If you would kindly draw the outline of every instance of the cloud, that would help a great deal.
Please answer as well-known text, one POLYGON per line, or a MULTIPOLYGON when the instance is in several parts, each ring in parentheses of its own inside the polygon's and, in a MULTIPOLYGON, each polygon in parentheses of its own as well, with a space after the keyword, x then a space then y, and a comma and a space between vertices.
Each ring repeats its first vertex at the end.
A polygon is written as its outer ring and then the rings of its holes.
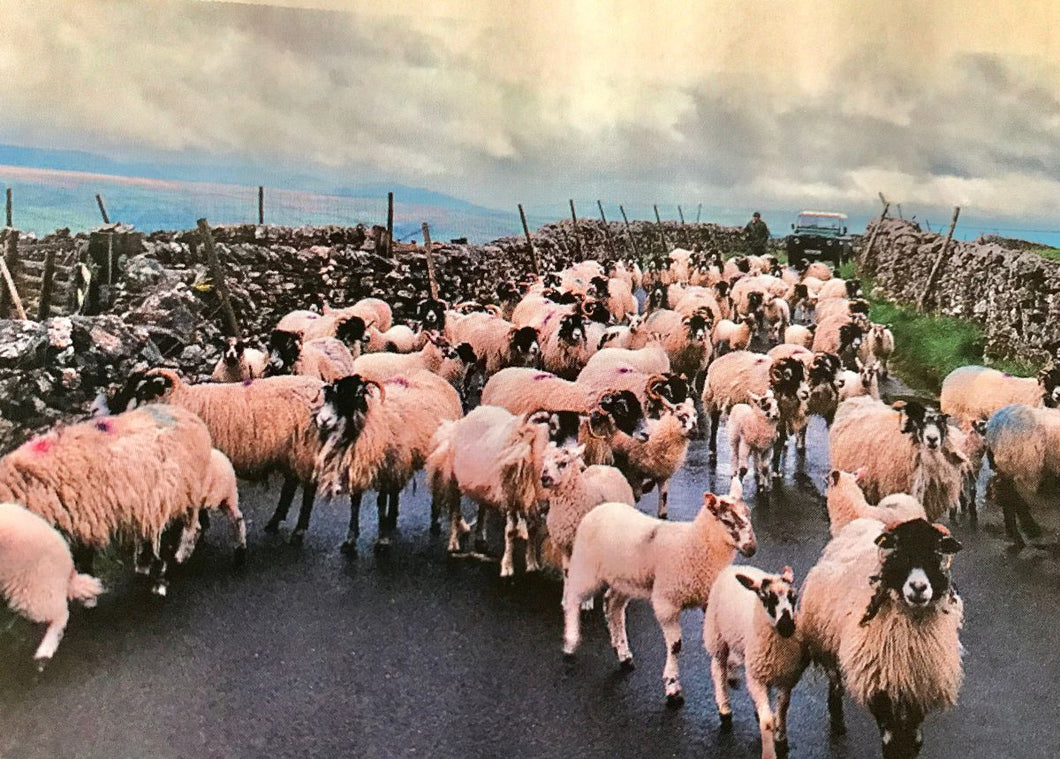
POLYGON ((876 192, 939 209, 961 201, 987 214, 1048 217, 1060 211, 1060 71, 1060 37, 1047 33, 1060 11, 1039 0, 997 17, 953 0, 933 4, 931 14, 905 0, 867 14, 857 2, 764 2, 633 2, 399 3, 25 3, 3 2, 6 38, 19 41, 0 50, 0 140, 29 145, 83 149, 122 158, 176 160, 193 155, 319 174, 339 182, 392 181, 431 187, 492 206, 510 207, 517 201, 562 203, 567 197, 789 208, 809 203, 875 210, 876 192))

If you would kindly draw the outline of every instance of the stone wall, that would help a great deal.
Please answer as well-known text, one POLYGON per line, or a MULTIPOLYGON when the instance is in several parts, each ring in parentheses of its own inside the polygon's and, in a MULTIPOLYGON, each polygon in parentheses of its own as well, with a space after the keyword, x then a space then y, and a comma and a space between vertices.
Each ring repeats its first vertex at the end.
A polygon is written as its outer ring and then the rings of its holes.
MULTIPOLYGON (((44 323, 0 320, 0 454, 21 443, 31 433, 65 419, 85 416, 99 389, 122 381, 132 370, 160 364, 177 368, 192 380, 204 380, 219 357, 224 338, 221 314, 196 231, 149 233, 121 258, 122 276, 99 295, 107 310, 103 315, 50 320, 44 323)), ((381 297, 393 305, 397 320, 413 319, 417 303, 429 294, 426 259, 422 249, 397 242, 392 258, 386 256, 385 231, 382 227, 287 227, 243 225, 214 228, 214 236, 240 324, 251 342, 264 343, 280 316, 296 309, 346 305, 366 296, 381 297)), ((499 282, 526 279, 532 268, 524 237, 506 237, 485 245, 435 244, 434 253, 441 297, 452 302, 469 299, 491 301, 499 282)), ((624 224, 579 221, 577 241, 570 220, 538 229, 532 236, 544 270, 555 270, 581 258, 612 259, 612 246, 617 257, 633 257, 624 224)), ((680 225, 671 221, 663 226, 669 244, 693 245, 730 252, 740 248, 740 229, 709 224, 680 225)), ((631 222, 631 233, 640 261, 661 257, 663 249, 658 224, 631 222)), ((63 239, 84 256, 89 247, 87 234, 63 239)))
MULTIPOLYGON (((953 241, 943 263, 931 298, 938 313, 976 321, 984 330, 986 357, 994 359, 1016 359, 1041 364, 1060 349, 1060 262, 1047 260, 1025 248, 1010 247, 1004 240, 983 239, 972 243, 953 241)), ((873 277, 880 292, 890 299, 912 305, 917 304, 926 285, 932 267, 945 242, 945 236, 921 231, 913 222, 889 219, 884 221, 876 240, 870 261, 862 261, 864 273, 873 277)), ((864 239, 869 239, 877 222, 872 222, 864 239)))

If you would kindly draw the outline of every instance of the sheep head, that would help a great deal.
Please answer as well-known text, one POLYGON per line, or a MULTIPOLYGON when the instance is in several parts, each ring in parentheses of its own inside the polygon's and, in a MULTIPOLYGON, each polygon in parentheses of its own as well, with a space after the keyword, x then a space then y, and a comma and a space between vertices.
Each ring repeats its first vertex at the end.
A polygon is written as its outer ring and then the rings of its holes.
POLYGON ((582 415, 575 411, 563 410, 554 410, 538 409, 527 416, 527 423, 547 425, 549 442, 556 445, 566 447, 577 444, 582 419, 582 415))
POLYGON ((369 325, 361 317, 354 315, 350 315, 337 324, 335 332, 335 337, 349 347, 351 351, 365 339, 366 333, 369 325))
POLYGON ((955 593, 951 588, 950 571, 953 556, 963 547, 944 526, 932 524, 922 518, 889 525, 874 541, 881 551, 880 573, 871 580, 877 585, 877 590, 861 622, 865 625, 875 617, 886 598, 892 595, 903 602, 910 611, 918 612, 940 603, 955 593))
POLYGON ((97 401, 104 412, 115 414, 130 410, 150 402, 165 402, 169 395, 180 381, 178 376, 174 371, 167 369, 154 369, 143 372, 136 372, 130 375, 125 384, 111 395, 109 399, 97 401))
POLYGON ((749 394, 752 407, 757 409, 764 414, 768 421, 774 423, 779 420, 780 416, 779 406, 773 393, 770 389, 763 395, 758 395, 753 393, 749 394))
POLYGON ((509 333, 509 349, 511 361, 513 366, 537 367, 540 359, 540 350, 539 335, 536 329, 527 326, 519 328, 512 327, 509 333))
POLYGON ((558 335, 559 339, 567 343, 572 345, 584 343, 586 339, 585 318, 579 313, 572 313, 562 317, 559 324, 558 335))
POLYGON ((268 345, 269 357, 265 372, 265 376, 276 376, 290 374, 301 353, 302 343, 301 336, 293 332, 282 330, 273 330, 270 336, 268 345))
POLYGON ((687 329, 689 339, 695 341, 704 341, 709 338, 712 318, 709 311, 703 310, 698 310, 692 314, 683 318, 682 322, 687 329))
POLYGON ((757 549, 756 539, 751 522, 749 509, 742 499, 732 494, 718 496, 708 491, 703 494, 703 510, 710 514, 724 529, 728 543, 746 557, 752 557, 757 549))
POLYGON ((909 434, 918 445, 922 445, 930 451, 934 451, 940 449, 946 441, 948 430, 948 416, 934 409, 928 408, 915 401, 898 401, 891 405, 899 414, 899 419, 902 433, 909 434))
POLYGON ((769 371, 770 388, 776 396, 799 397, 802 401, 809 398, 809 390, 805 381, 805 365, 795 357, 787 357, 775 361, 769 371))
POLYGON ((755 593, 763 607, 771 623, 781 637, 790 638, 796 631, 796 604, 797 596, 794 586, 794 576, 791 567, 785 566, 780 574, 766 576, 758 579, 745 574, 737 573, 734 578, 745 588, 755 593))
POLYGON ((1050 362, 1047 366, 1040 371, 1038 375, 1038 381, 1043 393, 1043 405, 1050 408, 1055 408, 1060 407, 1060 367, 1050 362))
POLYGON ((314 411, 313 418, 322 438, 337 444, 354 442, 363 429, 369 409, 368 399, 374 388, 378 393, 380 403, 385 402, 385 389, 374 381, 363 379, 360 375, 354 374, 323 386, 323 400, 319 407, 314 411))
POLYGON ((425 330, 444 330, 446 322, 446 316, 447 304, 443 301, 433 298, 428 298, 419 302, 417 306, 417 317, 422 323, 425 330))
POLYGON ((567 446, 558 446, 549 444, 544 453, 540 480, 543 488, 550 489, 567 482, 572 476, 581 471, 584 464, 582 459, 585 449, 585 445, 567 446))
POLYGON ((647 441, 648 435, 643 407, 635 394, 627 389, 619 392, 603 394, 590 413, 588 422, 590 434, 597 437, 608 437, 606 433, 601 435, 596 432, 600 425, 604 424, 608 428, 616 429, 640 442, 647 441))
POLYGON ((228 337, 226 340, 226 346, 223 355, 223 362, 229 367, 234 367, 238 366, 243 356, 245 349, 245 343, 241 337, 228 337))

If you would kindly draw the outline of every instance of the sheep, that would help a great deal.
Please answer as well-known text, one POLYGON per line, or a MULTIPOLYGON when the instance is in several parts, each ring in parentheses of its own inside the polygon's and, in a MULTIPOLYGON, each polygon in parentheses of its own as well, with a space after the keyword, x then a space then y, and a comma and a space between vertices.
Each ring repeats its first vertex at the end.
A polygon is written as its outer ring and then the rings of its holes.
POLYGON ((1017 551, 1026 545, 1023 534, 1034 541, 1041 537, 1042 529, 1031 513, 1032 507, 1047 513, 1057 508, 1055 481, 1060 469, 1060 409, 1038 407, 1025 404, 1012 404, 1000 409, 991 416, 987 424, 985 440, 991 465, 995 472, 989 490, 1003 509, 1005 528, 1017 551))
POLYGON ((757 321, 754 314, 739 317, 736 322, 724 318, 714 325, 711 338, 714 355, 721 356, 736 351, 746 351, 749 347, 757 325, 757 321))
POLYGON ((572 656, 580 643, 580 605, 606 585, 604 609, 613 645, 622 670, 634 668, 625 628, 626 607, 631 598, 649 599, 666 642, 666 662, 663 673, 665 695, 669 705, 680 706, 684 700, 679 680, 678 655, 681 649, 680 612, 685 609, 707 607, 711 588, 720 571, 731 563, 737 551, 751 557, 757 548, 748 508, 742 500, 739 482, 734 480, 729 495, 720 497, 705 491, 702 507, 692 523, 674 523, 654 519, 623 503, 607 503, 597 506, 583 518, 577 530, 564 595, 564 656, 572 656))
POLYGON ((270 352, 265 375, 270 377, 291 374, 314 377, 326 382, 330 382, 353 373, 355 364, 354 356, 344 343, 334 338, 320 338, 304 340, 296 333, 279 330, 274 330, 270 336, 269 344, 270 352))
POLYGON ((797 345, 808 349, 812 348, 814 333, 816 329, 816 325, 802 326, 804 325, 790 325, 784 330, 783 337, 783 343, 788 344, 797 345))
POLYGON ((616 325, 606 328, 597 346, 597 353, 606 348, 612 348, 631 349, 635 333, 632 320, 630 325, 616 325))
POLYGON ((752 566, 729 566, 722 570, 713 584, 705 611, 703 634, 704 647, 711 658, 711 669, 715 698, 723 731, 732 729, 732 712, 727 689, 727 681, 734 666, 744 665, 747 689, 755 705, 761 737, 763 759, 772 759, 787 752, 786 723, 791 694, 806 666, 804 648, 797 629, 793 570, 787 566, 778 574, 771 574, 752 566), (770 690, 775 688, 777 692, 775 713, 770 707, 770 690))
POLYGON ((266 378, 237 384, 186 385, 173 370, 159 368, 132 375, 108 403, 111 412, 120 412, 131 406, 153 402, 169 403, 191 411, 205 422, 214 446, 227 456, 238 475, 246 479, 259 479, 278 469, 284 477, 279 503, 273 516, 264 528, 267 533, 276 533, 286 517, 299 484, 303 487, 302 512, 307 515, 304 523, 301 517, 289 540, 296 545, 301 544, 316 491, 315 468, 321 444, 311 416, 319 401, 323 383, 315 378, 299 376, 266 378))
POLYGON ((75 600, 87 608, 95 607, 98 596, 104 591, 102 583, 90 575, 77 573, 68 545, 59 533, 44 519, 20 505, 12 503, 0 503, 0 596, 13 611, 32 622, 46 625, 45 633, 33 656, 38 672, 42 670, 55 654, 69 619, 68 601, 75 600))
POLYGON ((694 378, 706 367, 711 355, 711 344, 709 338, 711 319, 708 312, 698 312, 691 315, 682 317, 680 313, 667 309, 659 309, 651 313, 645 320, 634 337, 633 348, 643 348, 655 334, 660 335, 661 344, 669 360, 667 369, 694 378))
POLYGON ((777 296, 769 295, 764 303, 763 314, 765 322, 770 325, 771 336, 775 341, 780 342, 791 320, 791 311, 787 300, 777 296))
POLYGON ((221 357, 216 363, 211 375, 211 379, 217 382, 239 382, 264 376, 268 358, 267 354, 263 351, 252 348, 248 348, 242 338, 236 338, 228 337, 226 343, 226 347, 221 357))
POLYGON ((904 493, 891 494, 884 498, 876 505, 869 504, 857 481, 865 474, 863 469, 853 473, 833 469, 826 480, 827 504, 831 537, 836 537, 845 526, 856 519, 875 519, 884 524, 926 517, 923 506, 913 497, 904 493))
POLYGON ((849 317, 855 314, 868 315, 870 308, 869 302, 859 299, 852 300, 844 297, 826 299, 820 299, 815 308, 815 321, 819 324, 837 317, 849 317))
POLYGON ((870 361, 864 365, 859 358, 854 360, 858 371, 843 370, 839 375, 837 383, 839 394, 838 399, 840 403, 851 398, 861 396, 867 396, 876 400, 880 399, 879 381, 882 370, 882 365, 875 361, 870 361))
POLYGON ((856 280, 848 280, 832 277, 824 277, 824 283, 818 292, 818 296, 820 300, 843 298, 848 298, 853 299, 861 296, 861 292, 860 283, 856 280))
POLYGON ((511 577, 514 573, 514 542, 519 533, 519 522, 523 518, 531 527, 526 554, 526 572, 538 571, 539 565, 536 549, 539 537, 536 533, 541 473, 544 469, 546 455, 558 455, 563 449, 549 443, 547 426, 538 422, 534 414, 514 415, 499 406, 479 406, 462 419, 442 423, 435 434, 432 451, 426 463, 428 482, 436 504, 447 509, 450 520, 449 553, 459 553, 461 534, 467 531, 460 514, 460 494, 465 494, 480 505, 480 515, 476 527, 476 543, 484 541, 485 509, 494 509, 504 514, 506 521, 504 553, 500 565, 500 577, 511 577))
MULTIPOLYGON (((330 309, 325 306, 323 316, 312 311, 300 310, 291 312, 280 319, 275 328, 280 331, 293 333, 306 340, 327 337, 338 339, 345 342, 355 356, 359 353, 368 328, 375 316, 364 317, 355 312, 355 306, 348 309, 330 309)), ((380 326, 376 322, 375 329, 389 329, 380 326)))
POLYGON ((828 352, 839 356, 845 368, 852 368, 854 364, 854 359, 858 354, 863 339, 864 331, 860 325, 848 316, 837 316, 818 322, 812 346, 814 352, 828 352))
POLYGON ((658 486, 657 517, 666 520, 668 513, 669 481, 684 463, 690 438, 697 428, 697 416, 687 383, 679 378, 651 378, 645 386, 650 408, 646 416, 646 440, 639 440, 622 434, 616 435, 612 442, 615 465, 624 473, 632 487, 636 500, 653 487, 658 486))
POLYGON ((606 303, 609 312, 615 321, 622 321, 637 314, 637 302, 633 294, 632 284, 620 278, 594 277, 590 282, 589 294, 606 303))
POLYGON ((720 283, 725 285, 725 296, 719 296, 717 291, 706 287, 689 287, 674 305, 673 310, 686 317, 698 313, 709 312, 711 319, 714 324, 724 318, 728 318, 732 314, 731 303, 727 295, 727 283, 720 283))
POLYGON ((367 353, 386 352, 401 353, 410 353, 422 349, 428 333, 422 332, 416 333, 408 325, 393 325, 389 330, 381 331, 372 326, 367 327, 363 349, 367 353))
POLYGON ((372 297, 360 299, 349 307, 337 309, 325 305, 322 313, 326 316, 333 314, 337 317, 346 316, 357 316, 366 324, 370 323, 377 329, 384 332, 390 329, 393 325, 392 309, 385 301, 372 297))
MULTIPOLYGON (((349 493, 351 506, 347 538, 339 549, 348 556, 355 556, 360 532, 359 515, 363 493, 371 488, 378 492, 379 533, 375 549, 384 551, 390 544, 389 533, 396 527, 399 494, 415 472, 422 468, 433 446, 433 436, 441 423, 459 418, 462 411, 459 398, 451 386, 433 373, 423 370, 406 376, 395 376, 381 383, 355 374, 323 386, 323 402, 313 414, 323 442, 317 468, 318 480, 325 494, 349 493), (372 387, 378 391, 378 401, 371 393, 372 387)), ((309 514, 305 515, 305 525, 308 529, 309 514)))
POLYGON ((586 377, 594 373, 618 367, 627 367, 646 374, 664 374, 671 371, 671 364, 669 354, 665 346, 656 339, 651 339, 640 347, 627 349, 615 348, 603 348, 592 355, 578 374, 578 378, 586 377))
POLYGON ((877 503, 886 496, 895 493, 908 493, 921 502, 928 519, 934 521, 958 505, 963 485, 963 472, 967 459, 961 451, 955 449, 948 435, 947 416, 913 401, 896 403, 891 407, 867 397, 849 400, 840 405, 829 434, 829 445, 832 467, 847 471, 866 470, 859 481, 870 503, 877 503))
MULTIPOLYGON (((204 483, 209 477, 212 446, 206 425, 190 411, 174 406, 159 405, 55 428, 30 440, 0 459, 0 501, 20 503, 58 529, 77 548, 80 567, 90 573, 94 553, 114 543, 148 546, 154 594, 166 595, 168 547, 163 551, 163 534, 171 524, 181 524, 183 534, 175 557, 179 562, 190 553, 198 525, 198 512, 204 501, 204 483)), ((210 387, 226 389, 233 385, 216 384, 210 387)))
POLYGON ((763 395, 750 394, 750 403, 738 403, 730 409, 727 427, 731 449, 731 462, 735 475, 743 479, 748 473, 748 456, 753 464, 757 493, 761 495, 770 489, 770 455, 777 438, 777 425, 780 417, 778 405, 772 391, 768 391, 763 395))
POLYGON ((356 358, 352 365, 352 372, 379 383, 397 376, 407 376, 422 370, 430 371, 448 381, 463 397, 470 368, 476 365, 478 358, 471 346, 465 342, 453 347, 444 337, 436 337, 431 333, 420 351, 408 354, 384 353, 364 354, 356 358))
POLYGON ((895 349, 895 339, 889 325, 881 324, 872 324, 864 337, 860 351, 862 360, 867 363, 872 358, 881 365, 881 375, 885 380, 889 374, 889 363, 895 349))
POLYGON ((681 248, 676 248, 667 255, 670 261, 669 268, 675 282, 680 283, 688 283, 690 276, 690 271, 689 262, 692 255, 692 251, 681 248))
POLYGON ((548 499, 548 512, 546 520, 548 539, 553 552, 558 556, 565 583, 578 525, 587 513, 600 503, 615 502, 635 506, 634 494, 623 474, 614 467, 602 465, 584 466, 581 457, 585 446, 573 448, 567 448, 546 459, 541 476, 541 482, 548 499))
POLYGON ((792 285, 792 293, 789 304, 791 308, 793 321, 807 323, 813 320, 816 315, 816 308, 818 301, 817 293, 811 291, 805 282, 799 282, 792 285))
POLYGON ((448 337, 453 344, 466 343, 470 345, 479 361, 483 362, 486 374, 490 376, 507 367, 514 366, 536 367, 540 360, 541 352, 537 331, 532 327, 517 328, 511 323, 496 315, 484 313, 472 313, 450 325, 448 337))
POLYGON ((961 367, 950 372, 943 381, 940 394, 940 408, 943 412, 964 422, 979 419, 988 419, 1003 407, 1013 404, 1023 404, 1053 408, 1060 406, 1060 367, 1050 364, 1041 370, 1035 378, 1025 378, 1012 376, 994 369, 978 366, 961 367))
POLYGON ((802 589, 799 626, 812 661, 826 670, 830 681, 828 703, 833 732, 844 733, 842 687, 875 717, 881 736, 883 756, 898 759, 916 757, 922 744, 921 724, 928 713, 954 705, 963 679, 959 634, 963 621, 963 603, 949 578, 952 558, 962 545, 944 529, 920 518, 887 526, 874 519, 857 519, 846 526, 826 547, 820 561, 809 571, 802 589))
MULTIPOLYGON (((829 427, 832 425, 840 400, 842 366, 839 357, 834 354, 822 352, 817 354, 809 353, 807 365, 809 389, 806 411, 807 415, 813 414, 821 417, 829 427)), ((796 450, 801 453, 806 452, 806 439, 807 425, 802 425, 797 432, 796 450)), ((799 359, 807 358, 800 354, 799 359)))
POLYGON ((587 336, 587 320, 581 312, 573 312, 545 322, 540 328, 543 368, 566 379, 574 379, 595 351, 599 340, 590 345, 587 336))
POLYGON ((803 279, 812 278, 819 280, 822 284, 833 278, 833 273, 831 268, 827 263, 819 261, 814 261, 808 263, 803 272, 803 279))
POLYGON ((804 420, 809 389, 805 381, 806 369, 800 360, 792 357, 774 360, 765 355, 738 350, 716 359, 708 369, 702 395, 704 413, 710 417, 710 434, 709 451, 712 459, 716 459, 717 443, 717 432, 723 410, 750 399, 751 394, 764 395, 768 390, 772 390, 779 406, 778 441, 774 448, 774 475, 779 476, 780 457, 788 434, 799 429, 804 420))
MULTIPOLYGON (((987 427, 987 419, 978 419, 950 424, 949 433, 953 447, 964 454, 967 460, 963 468, 964 483, 960 500, 961 511, 967 511, 973 523, 977 521, 977 509, 976 505, 977 483, 986 450, 985 436, 987 427)), ((957 511, 951 508, 950 513, 951 522, 957 520, 957 511)))

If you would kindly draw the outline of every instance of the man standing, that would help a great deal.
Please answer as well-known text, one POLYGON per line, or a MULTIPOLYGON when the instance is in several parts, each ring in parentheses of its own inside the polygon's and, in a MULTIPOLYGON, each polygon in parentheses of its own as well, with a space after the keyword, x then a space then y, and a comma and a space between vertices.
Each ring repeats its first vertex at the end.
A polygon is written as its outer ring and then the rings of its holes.
POLYGON ((767 254, 767 245, 770 235, 769 229, 762 219, 759 211, 754 211, 752 220, 744 227, 744 233, 748 240, 750 254, 759 256, 767 254))

